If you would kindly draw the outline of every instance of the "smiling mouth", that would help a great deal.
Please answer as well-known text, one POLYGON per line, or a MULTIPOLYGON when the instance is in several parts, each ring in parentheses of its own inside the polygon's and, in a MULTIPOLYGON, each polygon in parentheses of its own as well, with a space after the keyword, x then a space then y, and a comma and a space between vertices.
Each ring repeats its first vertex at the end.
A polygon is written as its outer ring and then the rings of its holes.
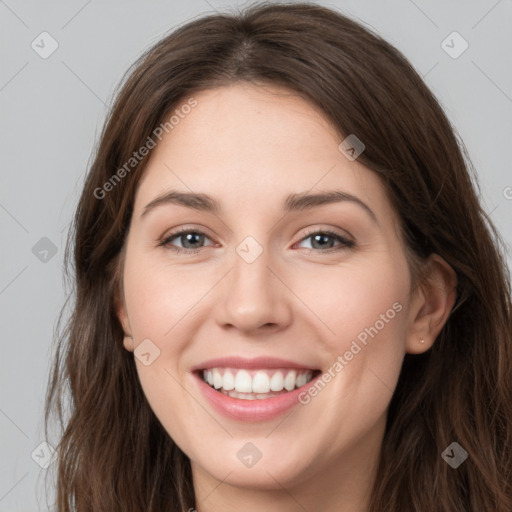
POLYGON ((253 370, 245 369, 215 367, 198 371, 203 381, 219 392, 232 398, 248 400, 267 399, 287 393, 306 385, 319 374, 321 370, 297 369, 257 369, 253 370))

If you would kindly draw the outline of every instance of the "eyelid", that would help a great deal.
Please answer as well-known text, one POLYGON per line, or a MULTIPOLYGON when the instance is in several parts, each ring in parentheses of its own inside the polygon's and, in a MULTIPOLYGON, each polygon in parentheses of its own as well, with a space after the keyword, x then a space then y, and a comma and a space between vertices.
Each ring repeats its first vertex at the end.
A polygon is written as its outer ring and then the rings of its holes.
POLYGON ((159 241, 167 239, 175 236, 184 232, 194 232, 198 233, 203 234, 211 238, 210 231, 205 227, 201 225, 183 225, 173 228, 166 230, 165 234, 158 238, 159 241))
MULTIPOLYGON (((336 252, 354 247, 355 243, 354 237, 346 232, 349 236, 339 233, 335 228, 323 228, 319 226, 315 226, 309 228, 293 246, 294 246, 306 240, 316 234, 323 234, 338 241, 338 246, 326 249, 313 249, 305 248, 309 253, 326 254, 336 252)), ((205 237, 213 241, 212 237, 209 236, 206 229, 201 226, 200 228, 184 225, 172 231, 158 240, 158 246, 166 248, 174 252, 182 254, 195 254, 208 247, 216 246, 215 242, 207 246, 194 249, 190 249, 172 246, 169 241, 178 237, 183 233, 194 233, 205 237)))
POLYGON ((298 242, 294 243, 294 246, 306 240, 316 234, 323 234, 336 240, 339 242, 338 246, 326 249, 315 250, 315 249, 304 248, 310 253, 322 255, 331 253, 340 252, 343 250, 350 249, 357 245, 353 236, 347 233, 348 236, 341 234, 338 230, 331 228, 323 228, 318 226, 309 229, 300 239, 298 242))
MULTIPOLYGON (((203 235, 207 238, 213 241, 212 237, 208 234, 207 229, 201 226, 200 228, 185 225, 170 231, 168 234, 165 234, 157 240, 157 245, 165 247, 168 243, 169 240, 176 238, 180 235, 184 233, 195 233, 201 235, 203 235)), ((197 252, 205 247, 197 249, 188 249, 176 248, 184 252, 197 252)), ((214 243, 210 245, 215 245, 215 241, 214 243)))
POLYGON ((347 241, 355 244, 355 238, 347 231, 339 228, 323 227, 319 227, 318 225, 310 228, 306 228, 306 232, 299 241, 303 240, 314 234, 321 233, 328 234, 333 236, 337 236, 347 241), (343 233, 339 232, 343 230, 343 233))

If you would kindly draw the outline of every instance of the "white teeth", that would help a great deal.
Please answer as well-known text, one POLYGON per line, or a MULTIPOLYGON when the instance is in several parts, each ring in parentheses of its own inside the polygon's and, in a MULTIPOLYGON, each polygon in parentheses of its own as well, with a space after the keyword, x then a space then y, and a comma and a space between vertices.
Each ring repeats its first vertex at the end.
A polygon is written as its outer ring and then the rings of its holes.
POLYGON ((272 377, 270 381, 270 389, 273 391, 281 391, 284 387, 284 380, 282 372, 278 371, 272 377))
POLYGON ((235 380, 235 390, 239 392, 252 393, 252 379, 250 375, 247 371, 243 370, 239 370, 236 375, 235 380))
POLYGON ((258 394, 252 393, 239 393, 236 391, 225 391, 221 388, 220 392, 232 398, 235 398, 249 400, 259 400, 271 398, 278 395, 271 393, 258 394))
POLYGON ((309 382, 312 378, 313 372, 309 370, 264 370, 250 371, 243 369, 211 368, 203 372, 203 380, 216 389, 226 393, 235 398, 262 399, 269 398, 276 395, 272 392, 290 391, 303 386, 309 382))
POLYGON ((260 371, 253 377, 252 388, 252 392, 257 393, 268 393, 270 390, 270 377, 265 373, 260 371))
POLYGON ((213 384, 216 389, 218 389, 222 387, 223 382, 223 378, 220 373, 218 369, 215 368, 213 371, 213 384))
POLYGON ((236 391, 232 391, 224 393, 233 398, 235 398, 250 400, 256 400, 256 395, 244 393, 240 393, 236 391))
POLYGON ((301 387, 307 383, 308 382, 308 378, 307 374, 303 373, 302 373, 298 375, 296 379, 296 387, 301 387))
POLYGON ((224 373, 223 378, 223 384, 222 386, 224 390, 229 391, 235 389, 235 379, 232 373, 228 370, 227 369, 224 373))
POLYGON ((294 389, 295 389, 296 377, 296 371, 294 370, 290 370, 292 371, 289 371, 284 380, 284 386, 288 392, 294 389))

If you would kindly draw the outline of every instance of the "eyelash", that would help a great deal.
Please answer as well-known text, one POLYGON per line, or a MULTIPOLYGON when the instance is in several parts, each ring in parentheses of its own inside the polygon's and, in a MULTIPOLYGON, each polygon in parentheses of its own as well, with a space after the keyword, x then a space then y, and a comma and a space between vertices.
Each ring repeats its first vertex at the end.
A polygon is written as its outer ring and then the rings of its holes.
MULTIPOLYGON (((327 254, 355 247, 355 242, 352 241, 344 237, 335 231, 327 230, 320 230, 316 229, 307 233, 299 242, 302 242, 316 234, 326 235, 340 242, 340 246, 324 250, 308 249, 306 250, 323 254, 327 254)), ((173 232, 158 243, 158 247, 164 247, 178 254, 196 254, 206 247, 194 249, 186 249, 173 246, 170 242, 181 235, 187 233, 199 235, 203 235, 209 238, 206 234, 198 230, 187 228, 186 227, 173 232)))

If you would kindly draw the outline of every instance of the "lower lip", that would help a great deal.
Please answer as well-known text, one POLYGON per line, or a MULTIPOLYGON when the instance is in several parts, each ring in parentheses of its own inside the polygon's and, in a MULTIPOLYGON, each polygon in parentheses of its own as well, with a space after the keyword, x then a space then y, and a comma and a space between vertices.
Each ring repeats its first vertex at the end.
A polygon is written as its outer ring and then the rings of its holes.
POLYGON ((212 405, 215 410, 224 415, 232 419, 251 422, 264 421, 272 419, 278 416, 294 406, 300 403, 298 399, 300 393, 314 384, 318 376, 313 379, 303 386, 287 393, 266 399, 261 399, 249 400, 232 398, 214 389, 203 380, 200 375, 194 373, 202 392, 212 405))

